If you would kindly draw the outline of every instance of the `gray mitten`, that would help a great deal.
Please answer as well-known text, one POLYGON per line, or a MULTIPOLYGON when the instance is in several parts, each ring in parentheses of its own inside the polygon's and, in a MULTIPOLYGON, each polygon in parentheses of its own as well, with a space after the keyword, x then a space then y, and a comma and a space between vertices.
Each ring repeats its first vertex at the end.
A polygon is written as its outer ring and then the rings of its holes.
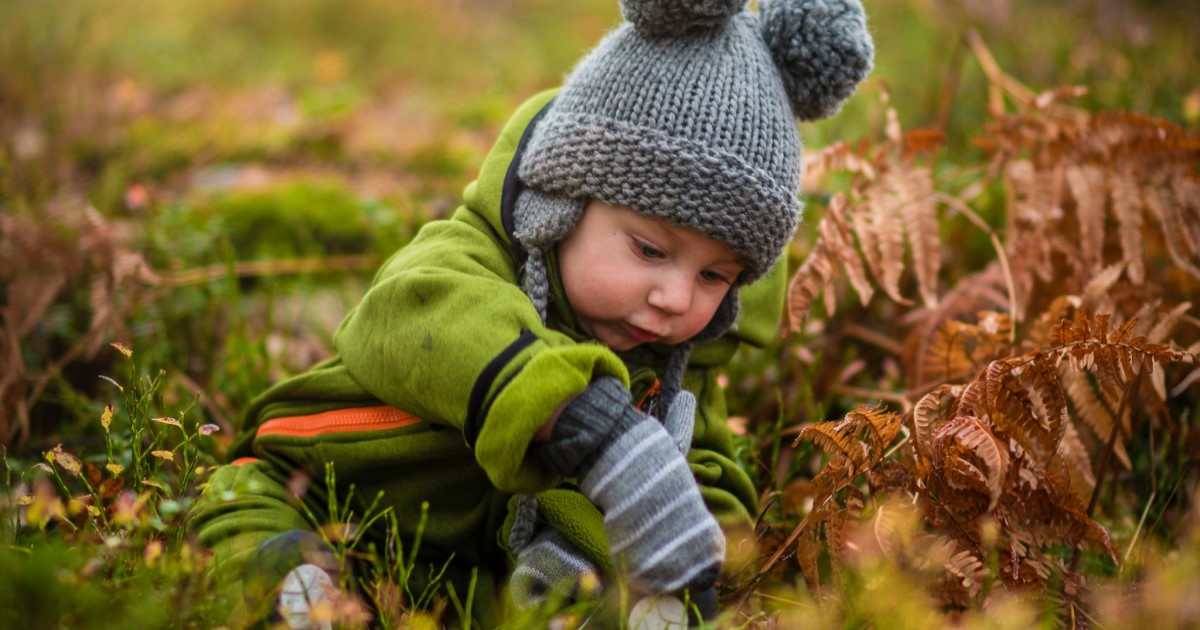
POLYGON ((598 568, 560 533, 552 528, 546 528, 534 537, 530 543, 520 551, 517 557, 517 565, 511 577, 510 586, 511 597, 518 607, 525 609, 540 605, 553 596, 565 600, 580 596, 598 595, 602 589, 598 568))
POLYGON ((625 568, 630 586, 641 595, 675 592, 683 588, 703 589, 713 585, 724 557, 725 541, 721 529, 704 504, 697 484, 678 446, 661 424, 632 406, 629 392, 616 378, 604 377, 596 380, 561 413, 550 440, 540 448, 542 459, 561 475, 578 477, 582 492, 604 512, 604 525, 614 563, 625 568))
POLYGON ((692 393, 686 390, 681 390, 676 395, 670 406, 666 415, 662 420, 665 429, 671 437, 680 453, 686 456, 690 448, 695 426, 696 399, 692 393))

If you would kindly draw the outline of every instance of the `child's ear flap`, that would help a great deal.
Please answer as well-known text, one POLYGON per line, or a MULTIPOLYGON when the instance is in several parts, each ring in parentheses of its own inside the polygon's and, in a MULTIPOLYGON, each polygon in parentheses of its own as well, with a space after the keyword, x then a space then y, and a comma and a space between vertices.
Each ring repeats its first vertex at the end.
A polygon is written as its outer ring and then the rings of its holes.
POLYGON ((863 8, 859 0, 763 0, 761 12, 762 34, 779 70, 795 116, 803 120, 816 120, 834 114, 872 69, 874 51, 863 8))

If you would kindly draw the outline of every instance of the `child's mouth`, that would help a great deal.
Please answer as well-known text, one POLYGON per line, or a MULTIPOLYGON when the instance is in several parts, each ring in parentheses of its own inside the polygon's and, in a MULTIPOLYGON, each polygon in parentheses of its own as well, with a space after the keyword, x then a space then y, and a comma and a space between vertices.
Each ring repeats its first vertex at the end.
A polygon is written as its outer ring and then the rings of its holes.
POLYGON ((628 334, 639 342, 646 343, 657 341, 661 336, 631 324, 623 322, 622 324, 628 334))

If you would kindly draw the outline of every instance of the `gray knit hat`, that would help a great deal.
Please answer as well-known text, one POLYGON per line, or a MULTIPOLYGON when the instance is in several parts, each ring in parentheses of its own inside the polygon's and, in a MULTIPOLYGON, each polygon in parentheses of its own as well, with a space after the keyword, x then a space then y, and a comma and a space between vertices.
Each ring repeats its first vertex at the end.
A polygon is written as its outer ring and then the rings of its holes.
MULTIPOLYGON (((801 173, 801 149, 795 118, 814 119, 833 114, 871 69, 873 47, 859 0, 776 0, 762 3, 761 17, 746 10, 746 0, 620 0, 626 20, 577 65, 532 134, 518 170, 525 187, 514 208, 514 236, 528 254, 523 286, 544 316, 546 295, 544 254, 572 231, 589 199, 596 199, 689 227, 729 246, 747 265, 737 284, 751 283, 769 271, 793 235, 802 208, 796 196, 801 173)), ((697 339, 720 336, 737 318, 736 290, 697 339)))

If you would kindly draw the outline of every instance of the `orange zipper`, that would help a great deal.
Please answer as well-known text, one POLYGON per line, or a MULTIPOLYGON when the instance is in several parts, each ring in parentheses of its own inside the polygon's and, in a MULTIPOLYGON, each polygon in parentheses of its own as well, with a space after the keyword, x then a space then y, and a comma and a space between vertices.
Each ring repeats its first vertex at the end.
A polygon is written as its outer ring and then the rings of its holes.
POLYGON ((383 430, 408 426, 420 423, 420 419, 392 406, 383 405, 379 406, 332 410, 320 413, 302 416, 279 417, 263 423, 257 431, 257 436, 278 435, 305 437, 369 430, 383 430))
POLYGON ((654 382, 646 393, 637 404, 636 407, 643 412, 651 411, 645 406, 658 396, 661 390, 661 381, 656 378, 654 382))

